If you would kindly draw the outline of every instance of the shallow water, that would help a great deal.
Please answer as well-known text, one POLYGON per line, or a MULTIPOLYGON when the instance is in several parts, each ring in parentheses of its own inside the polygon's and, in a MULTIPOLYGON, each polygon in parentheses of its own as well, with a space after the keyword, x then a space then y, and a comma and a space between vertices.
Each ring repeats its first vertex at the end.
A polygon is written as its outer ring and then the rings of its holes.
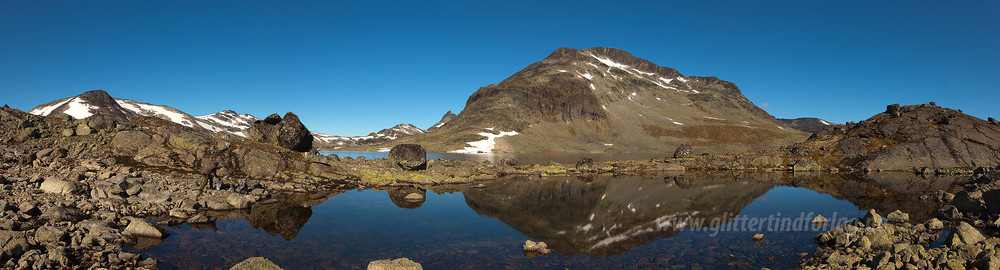
MULTIPOLYGON (((640 160, 656 158, 663 158, 665 154, 641 153, 595 153, 591 154, 585 153, 538 153, 516 154, 494 153, 467 154, 451 153, 427 153, 427 158, 432 159, 466 160, 479 162, 488 161, 496 163, 502 159, 512 159, 516 160, 521 164, 547 164, 551 162, 567 164, 574 164, 582 158, 588 157, 598 162, 614 160, 640 160)), ((326 155, 335 154, 342 158, 347 157, 355 158, 363 156, 368 159, 387 158, 389 152, 365 152, 343 151, 321 151, 319 152, 326 155)))
POLYGON ((346 191, 336 195, 314 195, 281 203, 255 205, 251 210, 213 213, 216 225, 199 229, 185 225, 167 229, 172 235, 157 245, 138 252, 161 260, 162 269, 225 269, 248 257, 263 256, 288 269, 364 269, 371 260, 406 257, 422 264, 427 269, 600 269, 725 268, 734 263, 740 267, 782 269, 796 267, 797 253, 811 253, 815 248, 813 237, 830 226, 861 216, 868 207, 885 214, 902 204, 914 209, 931 208, 914 195, 937 185, 949 186, 952 179, 924 180, 925 189, 899 184, 913 179, 846 179, 833 175, 770 174, 728 175, 570 176, 541 178, 514 177, 485 183, 486 188, 447 187, 454 193, 427 191, 425 201, 412 202, 401 199, 407 194, 424 192, 414 187, 385 190, 346 191), (534 258, 523 253, 521 245, 527 240, 545 241, 556 254, 534 258), (807 223, 817 213, 831 220, 827 227, 815 228, 807 223), (760 244, 751 239, 756 232, 766 235, 760 244), (899 191, 900 186, 918 190, 899 191))

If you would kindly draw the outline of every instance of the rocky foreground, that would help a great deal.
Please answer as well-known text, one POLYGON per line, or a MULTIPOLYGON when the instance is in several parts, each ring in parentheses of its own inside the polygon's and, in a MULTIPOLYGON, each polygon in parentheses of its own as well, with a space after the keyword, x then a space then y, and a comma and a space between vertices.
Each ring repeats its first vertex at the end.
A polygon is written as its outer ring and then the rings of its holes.
MULTIPOLYGON (((243 209, 300 194, 360 188, 472 184, 509 175, 638 174, 656 171, 719 170, 790 171, 843 171, 904 170, 927 174, 982 173, 997 165, 1000 126, 932 105, 894 107, 859 124, 826 128, 802 144, 776 150, 729 155, 697 155, 696 149, 684 145, 662 159, 598 162, 585 158, 574 164, 520 164, 515 160, 503 160, 495 163, 447 160, 427 160, 420 145, 398 145, 387 159, 370 160, 327 156, 308 151, 311 136, 294 114, 274 115, 252 124, 247 138, 195 129, 156 118, 138 116, 116 117, 98 114, 81 120, 59 115, 41 117, 5 107, 0 110, 0 263, 4 269, 86 268, 132 269, 137 268, 156 269, 156 260, 125 251, 129 247, 167 236, 160 224, 197 224, 211 221, 203 211, 243 209), (924 148, 932 159, 911 158, 899 163, 885 162, 901 155, 915 156, 924 148), (940 159, 940 149, 951 149, 940 159), (971 128, 980 133, 964 132, 971 128)), ((967 190, 953 195, 942 192, 939 198, 945 223, 964 218, 970 225, 958 225, 961 246, 947 246, 953 249, 970 249, 972 244, 982 252, 912 251, 931 242, 936 225, 852 225, 827 234, 828 240, 820 242, 828 252, 817 252, 806 266, 823 265, 853 267, 868 265, 877 258, 865 255, 891 250, 892 263, 939 266, 940 260, 921 264, 913 260, 946 254, 944 263, 967 265, 996 256, 990 251, 998 243, 990 236, 979 242, 968 226, 990 226, 1000 212, 996 177, 985 177, 970 183, 967 190), (867 236, 871 251, 857 248, 867 236), (901 252, 917 252, 907 257, 894 257, 901 252), (901 235, 883 242, 883 235, 901 235)))

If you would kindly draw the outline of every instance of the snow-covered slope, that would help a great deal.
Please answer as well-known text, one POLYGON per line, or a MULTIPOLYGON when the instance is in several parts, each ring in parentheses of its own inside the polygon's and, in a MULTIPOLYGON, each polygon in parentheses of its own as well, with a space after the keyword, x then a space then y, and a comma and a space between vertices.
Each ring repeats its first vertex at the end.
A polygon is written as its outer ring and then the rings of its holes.
POLYGON ((152 104, 130 100, 113 98, 103 90, 95 90, 86 92, 77 96, 62 99, 40 105, 30 110, 29 113, 42 116, 47 116, 53 114, 65 114, 77 119, 83 119, 98 114, 108 115, 114 118, 126 120, 140 116, 160 118, 188 127, 204 129, 214 132, 225 132, 244 137, 243 130, 249 128, 251 123, 260 119, 248 114, 239 114, 231 110, 227 110, 209 115, 196 117, 168 106, 152 104))
POLYGON ((196 117, 198 122, 201 126, 214 132, 227 132, 235 135, 246 136, 243 131, 250 127, 250 124, 259 119, 249 114, 239 114, 231 110, 226 110, 208 115, 196 117))
POLYGON ((411 124, 399 124, 391 128, 384 129, 376 133, 371 133, 366 136, 362 136, 344 137, 313 132, 314 140, 314 145, 318 148, 326 150, 337 149, 345 147, 373 145, 382 143, 413 135, 426 133, 427 131, 419 128, 411 124))

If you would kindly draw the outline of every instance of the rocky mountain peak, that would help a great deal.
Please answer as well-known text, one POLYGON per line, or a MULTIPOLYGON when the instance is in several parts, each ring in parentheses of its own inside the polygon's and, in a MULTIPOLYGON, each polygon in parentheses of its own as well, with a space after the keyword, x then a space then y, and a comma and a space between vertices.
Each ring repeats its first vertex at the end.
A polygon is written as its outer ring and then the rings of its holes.
POLYGON ((436 132, 409 138, 403 143, 417 142, 427 145, 434 151, 455 151, 473 143, 495 151, 508 152, 629 152, 671 151, 680 144, 689 143, 700 149, 710 148, 714 152, 730 152, 751 150, 799 142, 808 135, 786 127, 748 100, 735 84, 713 77, 684 76, 675 69, 660 66, 616 48, 597 47, 586 49, 559 48, 545 58, 524 68, 501 82, 482 87, 470 96, 463 111, 436 132))
POLYGON ((449 110, 441 119, 441 120, 426 130, 428 132, 436 130, 440 128, 449 122, 455 117, 458 116, 449 110))

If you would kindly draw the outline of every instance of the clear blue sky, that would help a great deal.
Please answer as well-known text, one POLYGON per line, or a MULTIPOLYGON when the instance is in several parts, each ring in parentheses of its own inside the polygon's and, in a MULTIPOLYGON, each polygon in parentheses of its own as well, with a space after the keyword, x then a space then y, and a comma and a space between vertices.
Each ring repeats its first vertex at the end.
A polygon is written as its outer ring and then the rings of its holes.
POLYGON ((995 83, 1000 76, 1000 1, 660 1, 640 2, 608 1, 543 2, 539 1, 501 1, 491 4, 465 1, 1 1, 0 5, 0 102, 22 110, 93 89, 105 89, 115 97, 168 105, 198 116, 228 109, 263 117, 271 113, 293 111, 314 131, 340 135, 362 135, 406 121, 426 129, 448 110, 461 111, 469 95, 482 86, 496 83, 561 47, 582 48, 606 46, 619 48, 690 76, 714 76, 736 83, 748 98, 778 118, 819 117, 837 122, 864 120, 892 103, 916 104, 934 101, 981 118, 996 117, 1000 92, 995 83))

